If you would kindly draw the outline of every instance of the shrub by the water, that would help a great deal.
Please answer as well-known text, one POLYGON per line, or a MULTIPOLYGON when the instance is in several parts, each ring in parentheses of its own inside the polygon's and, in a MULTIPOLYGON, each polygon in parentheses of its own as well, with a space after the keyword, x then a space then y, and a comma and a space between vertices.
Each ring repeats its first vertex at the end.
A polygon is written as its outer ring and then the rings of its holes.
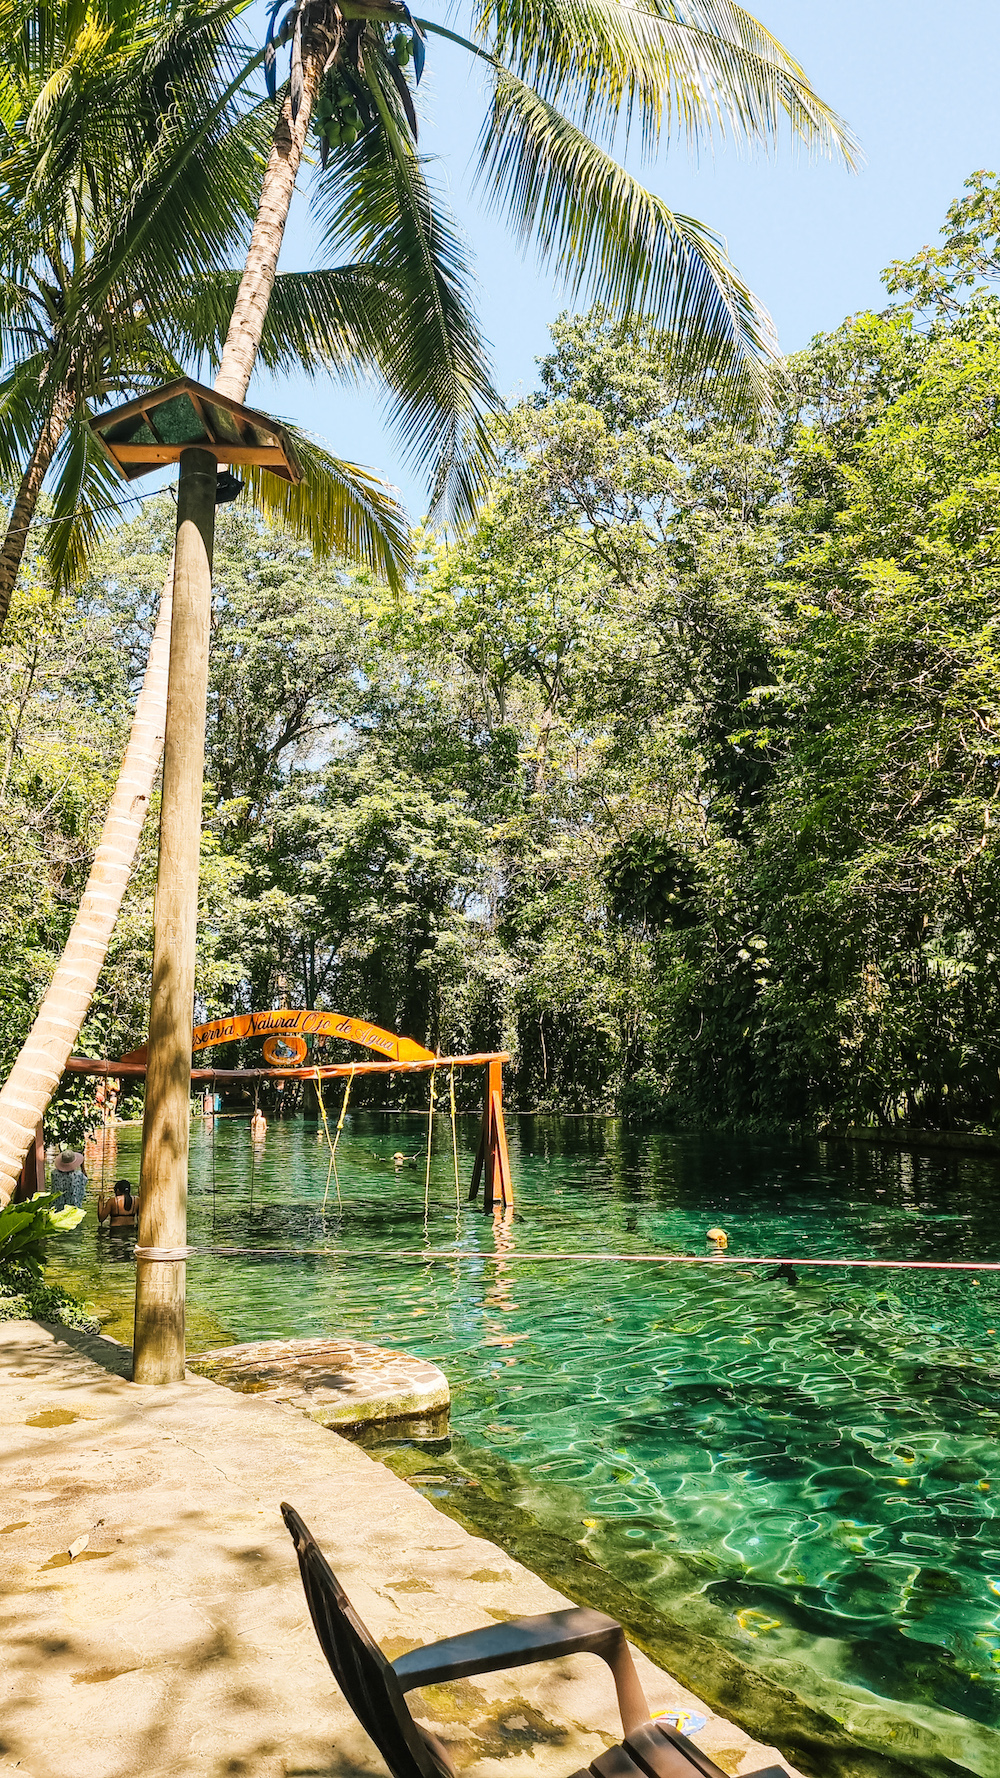
POLYGON ((34 1319, 94 1332, 99 1331, 99 1322, 95 1315, 64 1290, 43 1280, 43 1267, 48 1239, 75 1228, 84 1214, 73 1206, 53 1210, 53 1194, 45 1193, 20 1204, 9 1204, 0 1211, 0 1320, 34 1319))
POLYGON ((100 1321, 90 1308, 59 1287, 48 1284, 25 1266, 0 1261, 0 1320, 34 1320, 71 1327, 88 1332, 100 1332, 100 1321))

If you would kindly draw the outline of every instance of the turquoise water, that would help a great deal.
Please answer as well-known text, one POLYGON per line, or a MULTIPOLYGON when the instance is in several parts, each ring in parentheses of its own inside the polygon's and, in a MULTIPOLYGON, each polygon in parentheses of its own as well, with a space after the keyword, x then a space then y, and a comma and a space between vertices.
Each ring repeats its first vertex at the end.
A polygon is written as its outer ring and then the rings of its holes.
MULTIPOLYGON (((734 1253, 1000 1259, 996 1163, 974 1158, 629 1133, 604 1120, 511 1120, 516 1215, 494 1222, 464 1200, 476 1132, 471 1119, 460 1125, 461 1201, 457 1206, 448 1120, 438 1119, 427 1207, 422 1162, 397 1174, 387 1158, 399 1147, 418 1154, 427 1136, 421 1120, 361 1114, 347 1119, 325 1213, 327 1143, 308 1123, 273 1124, 253 1168, 246 1122, 220 1119, 214 1135, 194 1126, 189 1239, 252 1250, 232 1258, 202 1256, 187 1268, 193 1345, 342 1331, 423 1354, 444 1367, 453 1385, 453 1430, 461 1460, 489 1485, 491 1476, 545 1527, 582 1542, 595 1561, 650 1599, 854 1724, 887 1709, 975 1772, 996 1773, 1000 1764, 1000 1593, 1000 1396, 1000 1275, 801 1272, 798 1288, 737 1267, 677 1267, 531 1258, 534 1253, 704 1251, 705 1228, 721 1222, 734 1253), (458 1247, 463 1257, 441 1263, 402 1255, 458 1247)), ((90 1217, 58 1271, 101 1304, 125 1308, 131 1295, 131 1240, 95 1235, 90 1217)), ((138 1131, 122 1131, 116 1172, 138 1178, 138 1131)))

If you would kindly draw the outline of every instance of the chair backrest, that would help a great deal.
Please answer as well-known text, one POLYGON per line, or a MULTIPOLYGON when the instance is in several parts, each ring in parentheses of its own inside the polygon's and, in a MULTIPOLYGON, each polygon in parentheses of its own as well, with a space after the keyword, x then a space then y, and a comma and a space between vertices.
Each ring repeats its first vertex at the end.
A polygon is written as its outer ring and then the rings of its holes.
POLYGON ((305 1595, 320 1645, 336 1680, 349 1705, 382 1754, 394 1778, 453 1778, 453 1769, 444 1748, 413 1721, 393 1669, 367 1631, 303 1520, 291 1506, 282 1502, 281 1512, 296 1548, 305 1595))

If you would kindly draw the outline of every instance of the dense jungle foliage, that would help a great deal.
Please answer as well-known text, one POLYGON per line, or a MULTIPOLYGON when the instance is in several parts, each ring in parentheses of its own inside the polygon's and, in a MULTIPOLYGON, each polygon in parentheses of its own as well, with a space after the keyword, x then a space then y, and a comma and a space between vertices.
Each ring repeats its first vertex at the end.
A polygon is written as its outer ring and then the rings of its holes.
MULTIPOLYGON (((744 1129, 886 1121, 942 1127, 995 1127, 1000 1086, 1000 858, 996 815, 1000 758, 1000 301, 1000 192, 983 173, 948 214, 944 246, 889 269, 887 310, 856 316, 791 361, 778 415, 757 444, 742 443, 710 406, 676 399, 666 341, 612 327, 597 313, 558 321, 535 394, 504 419, 504 468, 474 533, 420 537, 419 573, 399 601, 234 507, 218 515, 198 994, 205 1015, 285 1003, 357 1012, 452 1052, 509 1046, 520 1107, 596 1109, 744 1129)), ((0 1065, 20 1044, 81 892, 143 666, 175 512, 165 494, 119 529, 74 597, 53 595, 38 557, 28 561, 0 659, 2 867, 0 1065)), ((111 1056, 144 1041, 156 825, 153 821, 83 1042, 111 1056)))

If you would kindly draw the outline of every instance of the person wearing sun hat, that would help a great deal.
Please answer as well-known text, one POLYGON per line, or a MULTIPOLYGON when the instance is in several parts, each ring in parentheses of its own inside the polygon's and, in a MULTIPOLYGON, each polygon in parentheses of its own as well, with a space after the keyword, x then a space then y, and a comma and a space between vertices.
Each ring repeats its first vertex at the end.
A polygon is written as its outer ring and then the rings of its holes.
POLYGON ((53 1207, 59 1209, 70 1207, 84 1208, 87 1177, 84 1167, 84 1154, 63 1149, 52 1163, 52 1189, 59 1199, 53 1207))

